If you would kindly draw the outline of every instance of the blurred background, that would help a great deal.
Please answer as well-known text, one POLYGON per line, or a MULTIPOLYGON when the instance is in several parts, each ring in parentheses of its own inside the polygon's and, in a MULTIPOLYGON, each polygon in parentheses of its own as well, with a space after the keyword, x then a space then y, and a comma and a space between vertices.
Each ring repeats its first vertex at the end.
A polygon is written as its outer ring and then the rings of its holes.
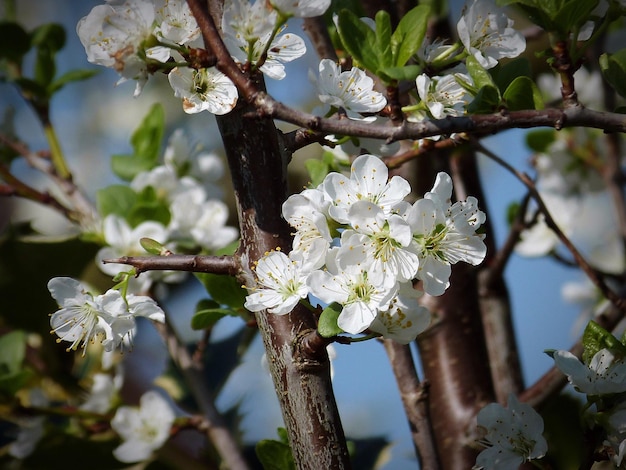
MULTIPOLYGON (((67 28, 67 45, 59 55, 59 74, 78 68, 96 68, 100 73, 90 80, 69 85, 52 100, 51 118, 77 182, 93 197, 96 190, 118 181, 109 168, 110 155, 128 153, 130 136, 153 103, 161 101, 166 111, 167 126, 166 139, 176 128, 184 128, 192 141, 224 155, 213 114, 185 115, 179 100, 174 97, 165 76, 151 78, 140 96, 133 99, 133 82, 114 86, 118 79, 116 72, 89 64, 75 31, 76 23, 100 2, 92 0, 56 0, 52 1, 20 0, 17 4, 17 17, 29 30, 45 22, 58 22, 67 28)), ((413 468, 415 460, 409 430, 383 347, 376 340, 349 346, 335 345, 336 357, 333 362, 335 392, 347 436, 354 438, 381 436, 391 441, 383 468, 389 470, 413 468)), ((564 302, 560 291, 565 282, 582 280, 579 272, 547 259, 527 259, 514 255, 505 272, 510 291, 512 307, 525 380, 529 385, 552 365, 552 360, 543 353, 543 349, 567 349, 574 342, 581 306, 564 302)), ((283 425, 269 375, 261 365, 262 345, 257 338, 217 399, 218 408, 225 410, 239 402, 246 442, 253 443, 263 438, 276 438, 276 428, 283 425)), ((494 228, 498 245, 507 235, 506 213, 508 205, 520 199, 525 192, 521 184, 501 168, 485 158, 480 158, 486 197, 480 204, 494 228)), ((309 69, 317 70, 318 59, 311 47, 306 56, 286 66, 287 78, 282 81, 267 80, 270 94, 290 106, 309 109, 316 107, 316 97, 307 77, 309 69)), ((12 86, 0 82, 0 117, 14 112, 16 134, 34 150, 47 149, 40 123, 12 86)), ((126 356, 128 370, 136 371, 148 384, 164 369, 166 354, 160 339, 148 324, 141 324, 134 351, 126 356)), ((200 337, 188 324, 197 301, 205 296, 202 285, 190 277, 184 285, 173 290, 165 306, 185 339, 192 340, 200 337)), ((68 227, 52 212, 14 198, 1 198, 3 223, 30 220, 50 234, 61 236, 68 227)), ((511 130, 485 140, 484 145, 520 170, 529 171, 530 150, 525 146, 525 131, 511 130)), ((225 319, 214 332, 213 342, 227 338, 241 329, 241 320, 225 319)), ((43 257, 37 260, 39 270, 56 275, 66 275, 58 259, 43 257)), ((44 282, 32 282, 32 298, 43 298, 54 308, 44 282)), ((319 146, 313 145, 296 153, 296 163, 321 154, 319 146)), ((17 303, 6 299, 0 302, 0 315, 14 314, 17 303)), ((14 170, 22 175, 38 178, 22 161, 15 161, 14 170)), ((461 11, 461 2, 450 2, 454 25, 461 11)), ((298 191, 307 180, 302 172, 294 181, 291 191, 298 191)), ((288 24, 292 31, 305 37, 297 20, 288 24)), ((22 309, 33 309, 36 302, 21 298, 22 309)), ((2 276, 15 276, 22 272, 16 265, 2 276)), ((45 322, 52 310, 41 310, 37 312, 45 322)))

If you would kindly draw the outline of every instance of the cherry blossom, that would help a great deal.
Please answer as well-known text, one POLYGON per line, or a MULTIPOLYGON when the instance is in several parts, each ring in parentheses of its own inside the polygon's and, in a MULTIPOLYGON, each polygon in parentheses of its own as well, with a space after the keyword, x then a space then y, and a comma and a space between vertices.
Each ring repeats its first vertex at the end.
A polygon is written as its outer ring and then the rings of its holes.
POLYGON ((271 0, 270 2, 272 6, 282 14, 286 16, 293 16, 301 18, 315 17, 324 14, 329 7, 332 0, 271 0))
POLYGON ((196 70, 186 67, 176 67, 168 75, 168 79, 176 97, 181 98, 183 103, 183 110, 189 114, 194 114, 205 110, 217 115, 227 114, 235 107, 238 97, 237 89, 228 77, 214 68, 196 70))
POLYGON ((626 392, 626 363, 623 357, 617 356, 613 351, 606 349, 600 349, 593 357, 588 365, 584 364, 575 356, 569 352, 564 350, 550 351, 549 355, 554 359, 556 367, 568 377, 568 381, 580 392, 589 395, 599 395, 626 392))
POLYGON ((161 447, 169 437, 170 430, 175 418, 175 414, 167 401, 158 393, 154 391, 149 391, 142 395, 139 408, 126 406, 119 407, 111 422, 111 426, 122 438, 124 442, 113 451, 115 458, 122 462, 131 463, 146 460, 153 452, 161 447))
POLYGON ((524 36, 513 28, 513 21, 491 0, 469 0, 466 4, 457 26, 458 35, 468 53, 474 56, 484 68, 489 69, 496 66, 499 59, 516 57, 522 53, 526 47, 524 36))
POLYGON ((385 97, 380 93, 373 90, 374 86, 374 80, 366 75, 364 71, 354 67, 350 70, 342 72, 341 67, 330 59, 321 59, 319 66, 319 76, 313 78, 317 85, 319 98, 322 103, 345 110, 352 119, 363 119, 358 113, 375 113, 382 110, 387 103, 385 97))
POLYGON ((152 298, 128 294, 125 299, 118 290, 109 290, 104 294, 95 296, 80 282, 71 278, 63 277, 52 278, 48 283, 48 289, 61 308, 51 315, 50 322, 53 332, 59 337, 59 341, 71 342, 68 350, 76 349, 80 346, 85 354, 87 344, 99 339, 102 343, 106 351, 111 351, 120 346, 125 338, 131 339, 135 328, 135 316, 143 316, 159 322, 164 322, 164 313, 152 298))
POLYGON ((253 292, 247 296, 244 307, 251 311, 255 312, 267 309, 272 313, 282 315, 290 312, 301 299, 305 298, 308 294, 306 282, 309 272, 300 254, 294 253, 290 257, 279 251, 273 251, 258 261, 255 270, 259 286, 249 289, 253 292))
POLYGON ((526 461, 543 457, 547 451, 547 443, 543 435, 544 424, 542 418, 530 405, 519 402, 515 395, 509 394, 508 408, 496 403, 491 403, 479 411, 477 418, 478 426, 485 430, 486 434, 482 442, 488 447, 478 455, 474 469, 497 470, 515 470, 526 461))

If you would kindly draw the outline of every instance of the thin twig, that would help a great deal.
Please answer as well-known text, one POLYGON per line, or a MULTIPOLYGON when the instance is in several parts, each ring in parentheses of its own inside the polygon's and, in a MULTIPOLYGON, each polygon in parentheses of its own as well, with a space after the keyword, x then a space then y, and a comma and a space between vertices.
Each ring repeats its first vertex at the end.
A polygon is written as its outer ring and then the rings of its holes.
POLYGON ((554 232, 565 247, 569 250, 576 262, 589 278, 598 288, 604 297, 608 299, 615 307, 622 311, 626 311, 626 304, 625 299, 620 296, 607 286, 603 278, 586 260, 569 239, 558 226, 552 217, 534 183, 528 175, 517 170, 508 163, 483 146, 478 141, 474 140, 474 144, 479 151, 485 155, 498 163, 519 179, 522 184, 526 187, 543 215, 546 225, 554 232))
POLYGON ((166 317, 166 324, 153 322, 157 330, 162 337, 174 362, 181 371, 206 419, 206 433, 209 440, 214 445, 226 468, 238 470, 247 470, 248 466, 240 451, 238 444, 228 428, 224 424, 222 418, 214 405, 212 395, 206 383, 204 371, 196 365, 185 345, 181 343, 172 327, 168 322, 166 317))
POLYGON ((409 345, 402 345, 392 340, 384 340, 383 343, 389 359, 396 380, 410 428, 420 467, 431 470, 440 469, 441 465, 437 451, 429 414, 428 383, 419 381, 414 362, 409 345))
POLYGON ((178 255, 173 254, 166 256, 139 256, 137 257, 125 256, 115 259, 109 259, 103 260, 103 264, 124 264, 132 266, 136 269, 137 274, 148 271, 161 270, 170 270, 195 272, 221 274, 234 276, 240 271, 240 263, 239 258, 232 256, 178 255))

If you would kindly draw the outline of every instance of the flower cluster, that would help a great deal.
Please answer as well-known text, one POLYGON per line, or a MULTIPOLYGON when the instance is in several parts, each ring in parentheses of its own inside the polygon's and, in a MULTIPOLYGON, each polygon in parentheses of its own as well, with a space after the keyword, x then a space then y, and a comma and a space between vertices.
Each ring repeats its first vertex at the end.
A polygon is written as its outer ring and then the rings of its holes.
MULTIPOLYGON (((106 245, 95 255, 100 269, 108 275, 115 276, 128 270, 128 266, 114 263, 103 264, 103 260, 117 259, 123 256, 135 256, 144 255, 145 251, 140 244, 140 238, 149 238, 178 252, 201 249, 205 252, 213 252, 226 246, 238 237, 237 229, 225 225, 228 218, 228 207, 220 198, 222 192, 216 184, 225 172, 221 159, 213 153, 197 152, 190 147, 189 141, 181 130, 176 130, 170 138, 164 156, 164 163, 149 170, 138 173, 131 182, 131 188, 138 194, 150 187, 171 217, 167 225, 154 220, 146 220, 132 228, 126 219, 116 214, 109 214, 102 221, 102 237, 106 245)), ((185 277, 185 272, 163 271, 151 271, 129 281, 131 292, 147 292, 154 282, 159 281, 171 283, 181 282, 185 277)))
POLYGON ((90 62, 115 69, 122 77, 118 83, 131 79, 136 80, 135 96, 140 94, 150 74, 157 70, 166 70, 175 95, 182 99, 184 112, 195 113, 206 110, 216 114, 225 114, 234 108, 238 97, 236 88, 231 81, 215 68, 192 68, 185 66, 191 47, 200 45, 200 30, 185 0, 166 0, 159 8, 155 2, 147 0, 128 0, 94 7, 88 15, 80 20, 77 26, 77 33, 86 51, 90 62), (174 68, 174 64, 184 64, 174 68))
POLYGON ((485 258, 486 250, 482 235, 475 233, 486 218, 473 197, 451 204, 452 182, 448 174, 440 173, 432 190, 413 205, 404 200, 411 190, 409 183, 399 175, 388 179, 388 170, 380 158, 373 155, 361 155, 353 161, 350 177, 337 173, 329 173, 319 187, 290 196, 283 206, 283 216, 295 230, 292 251, 287 255, 278 251, 270 253, 258 261, 256 268, 258 284, 248 295, 245 307, 252 311, 268 310, 277 314, 287 314, 299 301, 311 295, 325 303, 339 303, 342 307, 337 326, 353 335, 368 329, 407 344, 429 325, 429 313, 416 302, 421 293, 413 288, 413 280, 421 281, 424 293, 441 296, 449 285, 451 266, 461 260, 476 266, 485 258))
POLYGON ((76 349, 80 346, 85 354, 87 344, 99 339, 103 346, 105 351, 111 351, 123 345, 124 340, 128 340, 131 344, 136 324, 135 317, 144 317, 162 323, 165 319, 164 313, 154 300, 149 297, 130 294, 124 296, 117 290, 112 289, 101 295, 94 295, 89 292, 88 288, 78 281, 67 277, 52 278, 48 283, 48 289, 61 308, 50 316, 50 324, 53 332, 59 337, 59 341, 71 342, 68 350, 76 349))
POLYGON ((478 425, 485 433, 482 443, 488 447, 478 455, 474 469, 509 470, 518 469, 524 462, 543 457, 547 451, 547 443, 542 434, 544 427, 543 419, 530 405, 519 402, 515 395, 510 394, 507 409, 496 403, 491 403, 479 411, 477 418, 478 425))
POLYGON ((463 115, 475 92, 472 78, 462 60, 468 56, 473 56, 483 69, 490 69, 495 67, 500 59, 516 57, 525 50, 526 44, 523 35, 512 27, 513 21, 492 0, 470 0, 464 7, 462 15, 457 24, 457 31, 461 44, 448 45, 438 40, 431 42, 425 41, 417 53, 418 60, 426 67, 438 71, 436 75, 420 74, 416 79, 416 85, 419 101, 417 105, 405 107, 409 121, 420 121, 427 118, 442 119, 448 116, 458 116, 463 115))

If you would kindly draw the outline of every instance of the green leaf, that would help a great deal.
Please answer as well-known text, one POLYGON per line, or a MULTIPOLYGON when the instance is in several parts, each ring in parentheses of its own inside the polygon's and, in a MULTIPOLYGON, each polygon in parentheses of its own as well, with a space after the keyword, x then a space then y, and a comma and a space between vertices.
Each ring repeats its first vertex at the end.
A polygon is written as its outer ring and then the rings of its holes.
POLYGON ((529 77, 521 76, 511 82, 503 94, 504 101, 508 109, 514 111, 528 109, 539 109, 543 108, 543 102, 540 95, 540 92, 533 81, 529 77))
POLYGON ((4 21, 0 23, 0 59, 7 59, 12 62, 21 63, 23 56, 29 51, 31 46, 29 34, 18 24, 13 22, 4 21))
POLYGON ((338 17, 339 35, 345 49, 353 58, 356 64, 374 73, 379 69, 381 65, 378 60, 376 41, 376 33, 356 15, 348 10, 345 9, 340 11, 338 17))
POLYGON ((129 186, 123 185, 112 185, 97 191, 96 196, 96 201, 98 212, 103 218, 110 214, 115 214, 125 218, 137 201, 137 194, 129 186))
POLYGON ((169 251, 168 249, 159 242, 155 240, 148 237, 143 237, 138 241, 142 247, 147 253, 160 256, 169 251))
POLYGON ((48 24, 45 24, 38 27, 31 33, 31 44, 38 47, 47 49, 54 53, 59 51, 64 47, 66 40, 66 36, 65 29, 59 24, 52 23, 48 24))
POLYGON ((607 81, 615 90, 619 94, 623 97, 626 97, 626 49, 621 49, 621 50, 611 55, 606 53, 601 55, 599 59, 599 62, 603 76, 607 81))
POLYGON ((295 465, 290 447, 286 443, 279 441, 266 439, 258 442, 255 448, 256 454, 263 466, 264 470, 295 470, 295 465))
POLYGON ((530 131, 526 135, 526 143, 530 149, 535 152, 542 153, 547 151, 549 146, 555 141, 556 137, 556 132, 552 129, 539 129, 530 131))
POLYGON ((490 87, 497 88, 491 76, 487 70, 483 67, 475 57, 470 55, 466 59, 466 64, 468 72, 472 79, 475 87, 478 89, 485 87, 490 87))
POLYGON ((154 168, 157 164, 163 136, 165 116, 162 104, 156 103, 151 108, 138 128, 136 129, 131 138, 131 144, 133 148, 133 155, 113 155, 111 162, 112 168, 116 175, 125 180, 130 181, 139 173, 154 168))
POLYGON ((137 196, 136 203, 125 216, 130 225, 134 227, 145 221, 150 220, 156 221, 166 225, 170 223, 171 215, 167 203, 159 198, 154 188, 150 186, 143 189, 137 196))
POLYGON ((48 87, 48 92, 50 96, 59 90, 64 86, 69 83, 86 80, 94 76, 99 73, 99 70, 93 69, 75 69, 67 72, 57 79, 52 82, 48 87))
POLYGON ((410 58, 414 55, 421 45, 423 41, 427 27, 430 14, 430 7, 427 5, 419 5, 405 14, 399 23, 391 38, 391 46, 394 53, 394 62, 396 66, 402 66, 406 64, 410 58))
POLYGON ((309 159, 305 161, 305 166, 310 178, 312 187, 316 187, 323 181, 326 176, 331 170, 330 166, 324 161, 317 159, 309 159))
POLYGON ((39 48, 37 51, 34 75, 35 79, 40 85, 46 89, 46 96, 48 96, 48 88, 56 73, 55 53, 45 48, 39 48))
POLYGON ((16 330, 0 336, 0 369, 4 372, 15 373, 21 370, 23 361, 24 361, 26 349, 26 333, 21 330, 16 330))
POLYGON ((205 288, 213 300, 222 305, 226 305, 234 310, 238 310, 242 309, 247 295, 247 291, 239 285, 235 278, 230 276, 207 273, 199 273, 197 276, 203 284, 205 288))
POLYGON ((334 301, 323 310, 318 323, 318 330, 320 335, 325 338, 336 336, 344 332, 337 324, 338 317, 342 310, 342 306, 334 301))
POLYGON ((493 69, 491 71, 493 79, 501 93, 503 93, 513 80, 519 77, 532 77, 530 62, 524 57, 520 57, 507 62, 503 65, 499 64, 493 69))
POLYGON ((390 16, 385 10, 379 10, 375 16, 376 28, 376 45, 379 67, 382 68, 392 65, 393 61, 393 58, 391 46, 391 23, 390 16))
POLYGON ((191 327, 195 330, 200 330, 212 327, 222 318, 226 316, 239 316, 236 312, 230 309, 221 308, 219 304, 213 300, 207 299, 203 299, 198 302, 194 315, 191 320, 191 327))
POLYGON ((598 3, 598 0, 570 0, 561 6, 553 17, 554 25, 559 28, 559 31, 563 34, 569 33, 583 25, 589 18, 591 13, 598 3))
POLYGON ((484 86, 479 90, 474 99, 468 106, 466 110, 470 113, 477 114, 491 113, 500 105, 500 95, 497 89, 493 86, 484 86))
POLYGON ((585 364, 589 364, 596 353, 602 349, 609 349, 618 352, 624 357, 626 357, 626 346, 622 344, 619 340, 608 331, 595 322, 594 321, 590 321, 584 331, 582 341, 584 350, 583 353, 583 360, 585 364))
POLYGON ((408 66, 391 67, 387 67, 382 69, 378 71, 379 74, 383 74, 390 79, 401 81, 401 80, 410 81, 414 81, 421 71, 421 67, 418 65, 406 65, 408 66))

